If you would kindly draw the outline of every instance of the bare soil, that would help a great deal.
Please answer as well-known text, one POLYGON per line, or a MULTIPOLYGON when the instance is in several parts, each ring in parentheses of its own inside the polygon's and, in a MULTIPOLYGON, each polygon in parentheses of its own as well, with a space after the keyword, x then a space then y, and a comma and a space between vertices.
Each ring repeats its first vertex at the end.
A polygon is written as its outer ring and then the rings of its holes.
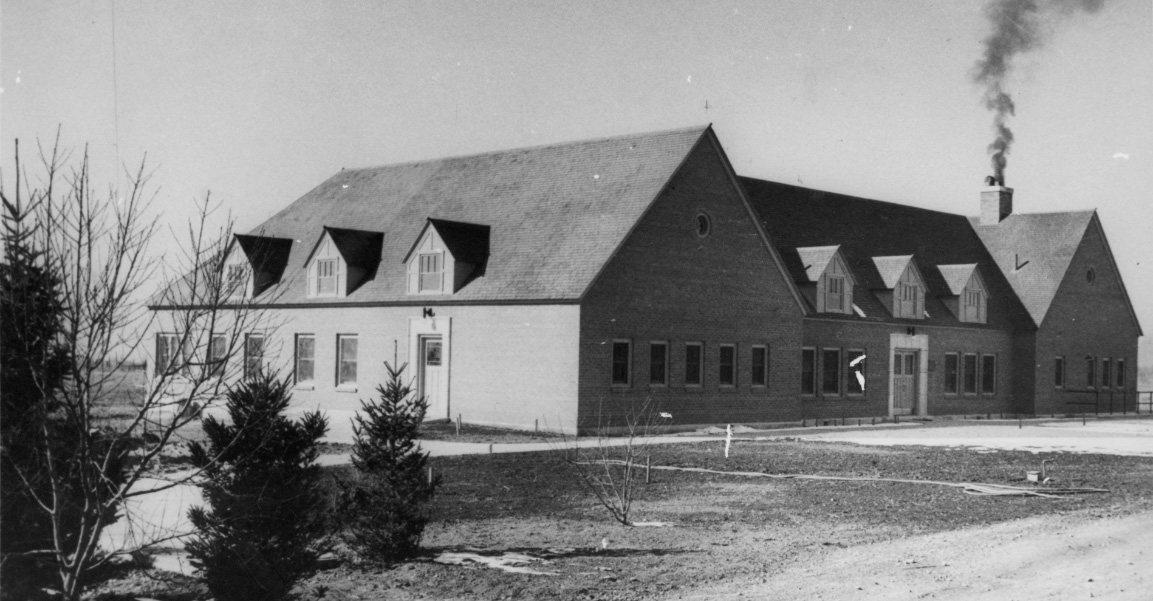
MULTIPOLYGON (((1059 499, 972 496, 957 489, 929 484, 786 480, 681 472, 655 472, 651 484, 639 483, 633 520, 671 522, 669 527, 626 527, 615 523, 575 477, 557 452, 435 458, 432 465, 445 482, 432 507, 422 558, 397 566, 379 567, 358 564, 350 554, 341 552, 335 565, 298 584, 300 599, 612 599, 635 600, 689 598, 911 598, 922 595, 961 598, 987 593, 990 598, 1048 599, 1041 592, 1059 590, 1037 581, 1080 574, 1102 585, 1067 590, 1127 595, 1149 580, 1127 562, 1140 562, 1153 532, 1153 459, 1053 453, 983 452, 908 447, 873 449, 840 443, 767 441, 737 443, 731 458, 723 457, 723 442, 652 447, 653 464, 736 471, 865 476, 1024 485, 1024 474, 1049 458, 1053 486, 1105 487, 1110 493, 1059 499), (510 573, 476 564, 444 565, 433 560, 443 553, 467 551, 493 556, 523 554, 523 567, 549 575, 510 573)), ((192 581, 174 582, 163 590, 137 572, 99 587, 102 598, 126 598, 143 592, 136 584, 148 583, 148 596, 157 599, 202 599, 206 593, 192 581)))

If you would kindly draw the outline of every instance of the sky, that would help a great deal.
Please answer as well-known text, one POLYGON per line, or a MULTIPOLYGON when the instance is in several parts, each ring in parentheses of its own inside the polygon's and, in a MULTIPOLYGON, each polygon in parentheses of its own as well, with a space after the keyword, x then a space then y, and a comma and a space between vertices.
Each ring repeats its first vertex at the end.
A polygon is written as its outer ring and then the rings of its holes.
MULTIPOLYGON (((955 213, 976 214, 983 178, 991 173, 986 147, 993 141, 993 120, 972 77, 991 29, 981 0, 772 1, 439 1, 327 2, 311 1, 1 0, 0 10, 0 172, 11 187, 13 139, 19 138, 26 165, 36 142, 50 143, 59 127, 63 146, 89 150, 95 181, 123 184, 122 167, 147 160, 157 194, 153 210, 164 226, 181 229, 195 213, 195 202, 209 192, 245 232, 340 170, 711 123, 738 174, 955 213)), ((1003 85, 1017 106, 1005 183, 1015 189, 1014 211, 1042 212, 1097 209, 1142 326, 1153 334, 1153 32, 1153 0, 1106 0, 1098 12, 1049 10, 1038 22, 1036 44, 1013 59, 1003 85)), ((1153 336, 1144 337, 1141 362, 1153 363, 1153 336)), ((167 253, 168 236, 157 241, 157 253, 167 253)))

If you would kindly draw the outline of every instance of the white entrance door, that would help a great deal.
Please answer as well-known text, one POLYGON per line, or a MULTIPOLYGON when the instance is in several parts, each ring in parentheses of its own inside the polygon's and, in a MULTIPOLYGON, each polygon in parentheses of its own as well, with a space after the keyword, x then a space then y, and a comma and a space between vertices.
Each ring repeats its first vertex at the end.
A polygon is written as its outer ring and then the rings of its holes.
POLYGON ((418 379, 419 387, 418 393, 425 398, 428 404, 426 419, 443 419, 448 417, 445 391, 442 388, 442 370, 446 368, 443 350, 443 343, 441 335, 421 335, 419 339, 419 358, 420 374, 418 379))
POLYGON ((908 415, 913 414, 916 403, 918 387, 917 388, 918 352, 909 350, 894 350, 892 369, 893 377, 893 414, 898 415, 908 415))

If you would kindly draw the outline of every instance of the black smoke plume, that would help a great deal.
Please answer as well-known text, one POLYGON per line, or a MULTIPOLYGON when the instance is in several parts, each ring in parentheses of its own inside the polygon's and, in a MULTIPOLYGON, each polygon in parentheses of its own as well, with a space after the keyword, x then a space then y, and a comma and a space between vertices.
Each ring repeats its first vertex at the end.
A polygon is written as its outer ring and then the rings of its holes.
POLYGON ((1007 79, 1016 55, 1039 47, 1042 42, 1042 26, 1046 15, 1065 16, 1077 13, 1095 13, 1103 7, 1105 0, 992 0, 983 9, 991 25, 991 32, 983 41, 984 51, 973 72, 973 80, 984 89, 983 99, 986 108, 993 112, 995 139, 988 147, 995 178, 1003 185, 1007 159, 1014 137, 1007 123, 1008 118, 1015 115, 1015 104, 1006 89, 1007 79))

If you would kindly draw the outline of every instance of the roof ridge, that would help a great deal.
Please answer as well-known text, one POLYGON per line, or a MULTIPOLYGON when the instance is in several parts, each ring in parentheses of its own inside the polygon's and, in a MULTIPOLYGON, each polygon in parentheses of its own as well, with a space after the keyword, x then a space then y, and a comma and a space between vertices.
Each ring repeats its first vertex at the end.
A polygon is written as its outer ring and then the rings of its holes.
POLYGON ((850 200, 884 204, 893 206, 898 208, 963 218, 968 216, 963 214, 944 211, 933 209, 897 202, 857 196, 845 193, 814 188, 770 180, 751 177, 747 176, 740 176, 740 179, 760 182, 802 190, 824 194, 838 196, 850 200))
POLYGON ((380 164, 362 167, 343 169, 329 178, 330 180, 340 175, 348 173, 371 171, 391 167, 408 167, 457 160, 505 154, 517 152, 543 150, 594 143, 626 140, 632 138, 645 138, 696 132, 702 133, 711 127, 711 123, 701 126, 689 126, 669 129, 601 137, 510 148, 454 155, 450 155, 418 160, 380 164))

